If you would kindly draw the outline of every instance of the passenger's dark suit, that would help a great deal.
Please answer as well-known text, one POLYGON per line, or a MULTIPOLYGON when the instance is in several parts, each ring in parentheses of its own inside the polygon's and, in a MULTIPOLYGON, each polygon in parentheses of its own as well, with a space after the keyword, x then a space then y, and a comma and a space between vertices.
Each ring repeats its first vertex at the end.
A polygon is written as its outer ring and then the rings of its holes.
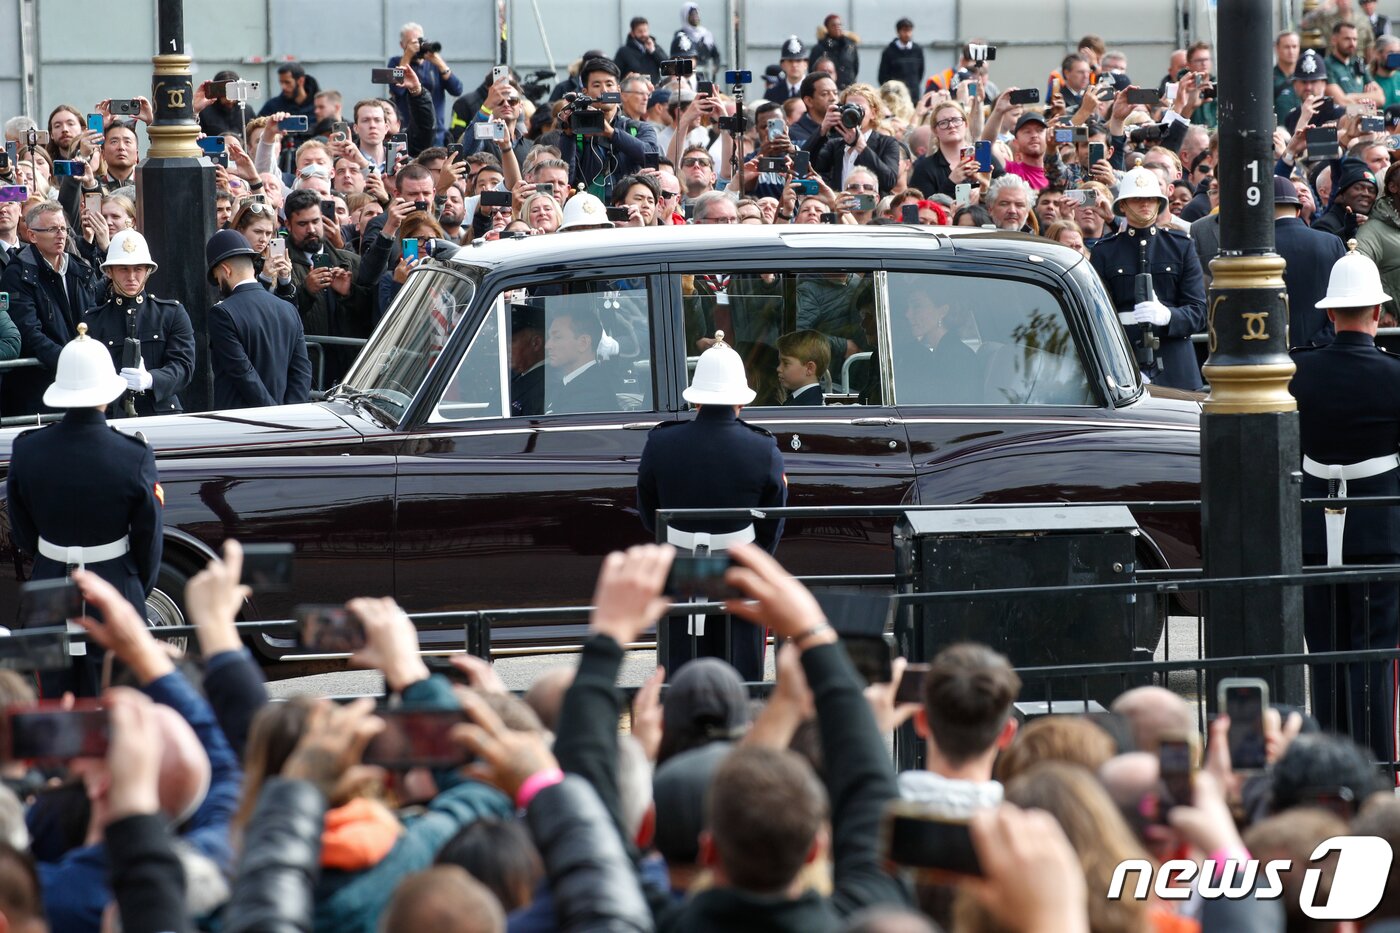
POLYGON ((596 412, 614 412, 618 410, 618 400, 617 396, 620 386, 607 364, 595 362, 565 385, 561 375, 551 374, 552 378, 547 376, 546 410, 548 414, 596 412))
MULTIPOLYGON (((1322 464, 1354 464, 1400 452, 1400 358, 1378 348, 1368 334, 1344 330, 1325 348, 1296 348, 1292 354, 1297 370, 1289 387, 1298 404, 1302 454, 1322 464)), ((1310 652, 1396 648, 1400 640, 1400 584, 1388 582, 1327 587, 1317 586, 1304 589, 1305 633, 1310 652), (1335 629, 1330 615, 1334 595, 1336 607, 1335 629)), ((1346 731, 1359 743, 1370 746, 1380 760, 1395 760, 1395 662, 1345 665, 1339 672, 1350 680, 1338 682, 1333 665, 1315 664, 1311 672, 1313 714, 1325 728, 1346 731), (1368 681, 1370 710, 1366 710, 1368 681)), ((1343 564, 1400 563, 1400 510, 1395 507, 1351 507, 1347 509, 1342 554, 1343 564)), ((1303 553, 1306 564, 1325 564, 1326 544, 1323 509, 1305 508, 1302 513, 1303 553)), ((1347 498, 1400 496, 1400 470, 1393 469, 1372 477, 1347 481, 1347 498)), ((1329 496, 1329 481, 1303 472, 1302 498, 1329 496)))
POLYGON ((784 404, 792 406, 820 406, 825 404, 821 385, 813 384, 788 397, 784 404))
POLYGON ((307 402, 310 390, 311 368, 306 349, 301 321, 291 304, 270 294, 253 279, 237 286, 231 295, 211 308, 209 314, 210 352, 214 378, 214 404, 217 409, 257 407, 307 402))

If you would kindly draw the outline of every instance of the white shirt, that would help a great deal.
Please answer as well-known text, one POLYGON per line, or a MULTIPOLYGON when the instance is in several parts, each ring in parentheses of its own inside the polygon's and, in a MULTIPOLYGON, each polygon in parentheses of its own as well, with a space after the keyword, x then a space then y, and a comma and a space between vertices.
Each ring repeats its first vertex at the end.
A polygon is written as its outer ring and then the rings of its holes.
POLYGON ((12 242, 8 242, 0 238, 0 249, 7 250, 13 250, 19 248, 20 244, 18 239, 12 242))
MULTIPOLYGON (((855 166, 861 150, 857 147, 848 144, 844 153, 842 171, 840 179, 840 186, 844 189, 847 176, 855 166)), ((860 134, 860 143, 867 144, 872 131, 866 130, 860 134)))

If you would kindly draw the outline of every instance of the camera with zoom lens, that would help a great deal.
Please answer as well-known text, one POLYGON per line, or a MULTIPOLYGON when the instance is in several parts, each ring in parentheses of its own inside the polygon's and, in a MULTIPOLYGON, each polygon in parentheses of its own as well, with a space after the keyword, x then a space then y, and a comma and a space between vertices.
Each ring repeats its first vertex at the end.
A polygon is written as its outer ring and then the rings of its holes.
POLYGON ((860 129, 866 117, 866 112, 864 108, 853 102, 848 102, 839 106, 840 121, 843 126, 850 129, 860 129))
POLYGON ((1159 141, 1163 138, 1166 128, 1164 124, 1144 124, 1132 129, 1129 134, 1130 141, 1134 143, 1155 142, 1159 141))
POLYGON ((431 54, 441 54, 443 46, 441 42, 420 39, 419 44, 414 56, 416 60, 431 54))

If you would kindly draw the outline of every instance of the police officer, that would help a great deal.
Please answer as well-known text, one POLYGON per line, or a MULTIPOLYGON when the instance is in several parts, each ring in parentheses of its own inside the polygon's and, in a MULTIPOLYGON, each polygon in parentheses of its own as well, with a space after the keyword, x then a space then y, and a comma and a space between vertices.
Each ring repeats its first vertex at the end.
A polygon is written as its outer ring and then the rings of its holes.
POLYGON ((1158 215, 1168 207, 1158 176, 1140 165, 1127 172, 1120 183, 1113 210, 1127 219, 1127 230, 1100 240, 1093 248, 1090 261, 1104 281, 1146 379, 1156 384, 1194 392, 1202 387, 1200 368, 1190 340, 1192 334, 1206 329, 1206 297, 1200 264, 1188 235, 1156 225, 1158 215), (1152 294, 1139 294, 1138 273, 1150 273, 1152 294), (1148 345, 1148 334, 1154 338, 1155 347, 1148 345))
POLYGON ((799 38, 793 35, 784 42, 780 50, 780 76, 765 93, 765 100, 780 104, 793 97, 799 96, 802 82, 808 72, 807 50, 799 38))
MULTIPOLYGON (((161 561, 163 492, 158 481, 154 456, 144 440, 108 427, 105 409, 128 390, 128 382, 117 374, 105 346, 86 335, 86 324, 78 324, 79 336, 64 347, 57 362, 56 379, 43 395, 44 405, 67 410, 61 422, 22 433, 15 439, 6 487, 9 518, 18 550, 34 556, 32 580, 60 579, 76 569, 87 569, 113 585, 145 618, 145 599, 155 585, 161 561)), ((64 689, 95 696, 99 679, 94 658, 87 656, 85 643, 72 644, 73 671, 40 676, 44 696, 59 696, 64 689)))
POLYGON ((178 301, 157 298, 145 291, 148 280, 158 267, 151 257, 144 237, 135 230, 122 230, 112 238, 102 268, 111 280, 111 296, 106 303, 83 313, 90 338, 105 346, 128 387, 128 393, 111 411, 109 416, 169 414, 184 411, 178 396, 190 383, 195 360, 195 343, 189 315, 178 301))
MULTIPOLYGON (((698 411, 693 421, 666 422, 652 429, 639 464, 638 507, 645 528, 654 532, 657 509, 780 508, 787 502, 783 460, 771 433, 740 420, 737 413, 754 399, 740 356, 723 341, 723 331, 716 331, 716 341, 698 360, 691 385, 682 394, 698 411)), ((730 642, 730 661, 748 682, 763 679, 766 632, 747 621, 717 617, 666 618, 668 651, 663 663, 670 672, 696 656, 723 656, 726 633, 730 642)), ((782 533, 783 520, 754 522, 733 519, 668 524, 666 540, 684 553, 703 554, 723 551, 736 542, 755 542, 772 554, 782 533)))
POLYGON ((219 287, 224 300, 210 308, 209 316, 209 346, 214 379, 214 402, 216 409, 243 408, 304 403, 309 400, 311 368, 306 349, 303 325, 294 306, 268 292, 256 281, 255 252, 240 232, 220 229, 207 242, 206 253, 209 281, 219 287))
MULTIPOLYGON (((1316 305, 1326 310, 1337 331, 1332 343, 1323 347, 1299 347, 1291 352, 1297 369, 1289 387, 1298 404, 1303 462, 1303 497, 1400 497, 1400 358, 1375 346, 1381 304, 1387 301, 1375 263, 1353 249, 1333 265, 1326 297, 1316 305)), ((1324 727, 1347 731, 1355 741, 1369 746, 1382 761, 1395 760, 1395 662, 1346 665, 1337 682, 1338 667, 1319 663, 1311 669, 1312 711, 1324 727)), ((1400 583, 1306 587, 1304 593, 1305 635, 1309 652, 1394 649, 1400 644, 1400 583)), ((1393 507, 1303 510, 1303 554, 1307 564, 1394 564, 1400 561, 1400 509, 1393 507)))

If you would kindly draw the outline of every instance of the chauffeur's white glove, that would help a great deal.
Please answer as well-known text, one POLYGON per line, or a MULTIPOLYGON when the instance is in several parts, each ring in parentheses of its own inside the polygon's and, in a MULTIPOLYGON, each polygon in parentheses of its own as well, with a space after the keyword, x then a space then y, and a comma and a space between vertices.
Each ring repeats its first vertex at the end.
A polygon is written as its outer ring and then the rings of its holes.
POLYGON ((1171 319, 1170 310, 1160 302, 1156 300, 1137 302, 1133 312, 1135 320, 1140 324, 1156 326, 1165 326, 1169 324, 1171 319))
POLYGON ((136 368, 127 367, 120 370, 121 377, 126 380, 130 390, 134 392, 142 392, 150 389, 153 384, 153 376, 145 369, 143 361, 140 366, 136 368))

